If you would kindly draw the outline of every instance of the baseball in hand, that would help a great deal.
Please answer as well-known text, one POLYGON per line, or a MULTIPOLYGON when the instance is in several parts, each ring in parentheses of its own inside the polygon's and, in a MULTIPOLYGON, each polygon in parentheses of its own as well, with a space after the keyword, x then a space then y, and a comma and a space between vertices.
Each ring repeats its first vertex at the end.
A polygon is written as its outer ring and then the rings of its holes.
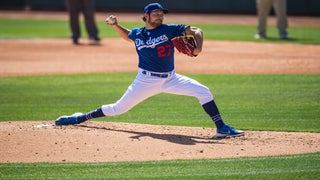
POLYGON ((114 17, 110 16, 106 19, 106 22, 110 25, 114 25, 116 21, 116 19, 114 17))

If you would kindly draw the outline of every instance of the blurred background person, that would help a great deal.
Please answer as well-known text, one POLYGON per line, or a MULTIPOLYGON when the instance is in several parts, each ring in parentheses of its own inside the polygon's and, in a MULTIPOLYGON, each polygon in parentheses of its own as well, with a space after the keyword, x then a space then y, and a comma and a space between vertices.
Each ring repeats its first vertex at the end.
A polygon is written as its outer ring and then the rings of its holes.
POLYGON ((257 26, 258 33, 254 36, 258 39, 265 38, 267 37, 267 32, 266 28, 267 24, 267 18, 270 12, 271 8, 272 7, 273 7, 276 15, 277 21, 277 25, 279 36, 282 39, 287 39, 287 26, 288 28, 287 19, 287 8, 286 4, 287 4, 286 0, 256 0, 257 15, 258 27, 257 26))
POLYGON ((79 18, 80 14, 80 12, 82 12, 84 16, 85 26, 88 34, 89 40, 89 44, 90 44, 94 45, 99 44, 100 39, 98 36, 98 30, 95 22, 95 18, 94 15, 95 11, 94 0, 66 0, 66 4, 69 16, 69 21, 72 34, 71 36, 73 44, 78 45, 79 43, 79 38, 81 37, 80 22, 79 18))

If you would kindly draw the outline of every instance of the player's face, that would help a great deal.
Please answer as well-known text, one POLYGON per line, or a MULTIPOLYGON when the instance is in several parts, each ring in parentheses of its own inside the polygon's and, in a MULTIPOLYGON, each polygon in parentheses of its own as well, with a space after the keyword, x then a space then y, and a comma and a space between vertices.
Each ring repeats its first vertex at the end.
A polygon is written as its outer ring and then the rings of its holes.
POLYGON ((153 27, 155 28, 159 26, 163 23, 164 14, 162 10, 159 10, 151 12, 148 19, 147 18, 147 23, 153 27))

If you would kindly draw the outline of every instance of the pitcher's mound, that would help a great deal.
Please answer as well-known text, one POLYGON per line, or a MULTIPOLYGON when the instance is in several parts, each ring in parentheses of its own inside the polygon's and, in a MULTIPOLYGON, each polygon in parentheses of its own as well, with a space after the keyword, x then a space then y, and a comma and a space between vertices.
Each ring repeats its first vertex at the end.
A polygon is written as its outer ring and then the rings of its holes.
POLYGON ((0 162, 100 162, 133 161, 165 160, 186 159, 223 158, 251 156, 264 156, 318 152, 320 151, 320 133, 266 132, 268 131, 247 131, 244 137, 220 139, 213 139, 216 129, 206 128, 183 127, 173 126, 161 126, 123 123, 101 122, 89 122, 73 126, 64 126, 58 127, 53 125, 52 122, 38 122, 4 122, 0 123, 0 162))

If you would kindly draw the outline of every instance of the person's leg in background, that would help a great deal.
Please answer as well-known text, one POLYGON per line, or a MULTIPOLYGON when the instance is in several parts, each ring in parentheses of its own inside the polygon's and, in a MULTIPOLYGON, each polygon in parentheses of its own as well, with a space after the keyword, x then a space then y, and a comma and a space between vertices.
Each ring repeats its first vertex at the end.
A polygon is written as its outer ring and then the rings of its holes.
POLYGON ((66 0, 66 6, 68 11, 69 17, 69 23, 72 35, 71 36, 73 44, 79 44, 79 42, 78 40, 81 35, 79 20, 79 14, 81 9, 80 2, 79 0, 66 0))
POLYGON ((276 14, 277 20, 277 25, 279 36, 282 39, 287 39, 287 29, 288 25, 287 20, 287 4, 286 0, 274 0, 274 2, 273 6, 276 14))
POLYGON ((257 24, 258 22, 256 38, 258 39, 262 38, 266 38, 267 36, 267 19, 270 12, 271 7, 272 5, 272 1, 274 0, 256 0, 257 18, 257 24))
POLYGON ((82 0, 84 5, 83 10, 85 22, 86 29, 89 37, 90 43, 91 44, 96 44, 98 43, 100 39, 98 35, 98 29, 96 25, 94 13, 95 13, 95 7, 94 0, 82 0))

